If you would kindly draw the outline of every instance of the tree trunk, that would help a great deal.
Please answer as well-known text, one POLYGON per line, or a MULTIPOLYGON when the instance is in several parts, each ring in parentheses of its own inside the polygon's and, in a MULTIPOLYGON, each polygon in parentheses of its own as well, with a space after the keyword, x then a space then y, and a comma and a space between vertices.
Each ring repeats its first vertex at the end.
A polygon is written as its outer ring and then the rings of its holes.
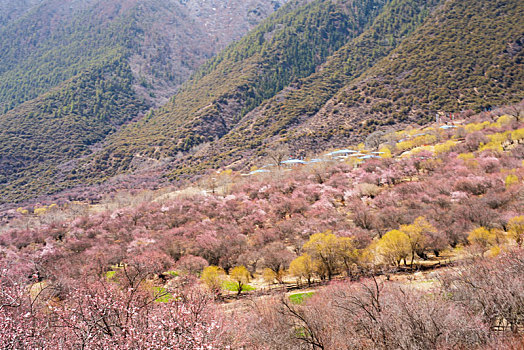
POLYGON ((241 294, 243 285, 240 281, 238 284, 238 288, 237 295, 238 296, 241 294))

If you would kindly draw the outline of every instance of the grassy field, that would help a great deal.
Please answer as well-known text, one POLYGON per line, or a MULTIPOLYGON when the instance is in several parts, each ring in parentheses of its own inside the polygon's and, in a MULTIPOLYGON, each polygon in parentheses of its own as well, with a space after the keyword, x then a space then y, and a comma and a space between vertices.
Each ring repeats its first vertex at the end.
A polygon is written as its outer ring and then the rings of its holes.
POLYGON ((289 298, 292 303, 297 304, 301 304, 303 303, 305 299, 309 298, 315 293, 313 292, 305 292, 301 293, 298 293, 289 295, 289 298))
MULTIPOLYGON (((224 281, 222 285, 223 289, 229 291, 238 292, 238 284, 232 281, 224 281)), ((243 285, 242 288, 242 292, 250 291, 254 291, 256 288, 250 285, 243 285)))

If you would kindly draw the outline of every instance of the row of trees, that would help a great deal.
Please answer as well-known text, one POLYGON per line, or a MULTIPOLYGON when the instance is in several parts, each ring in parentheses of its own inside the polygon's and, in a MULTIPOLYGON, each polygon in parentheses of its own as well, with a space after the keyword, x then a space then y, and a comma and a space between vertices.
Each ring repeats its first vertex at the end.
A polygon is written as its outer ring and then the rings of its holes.
MULTIPOLYGON (((349 277, 359 276, 363 271, 384 263, 400 267, 402 260, 406 266, 409 260, 412 270, 416 257, 426 259, 429 250, 436 247, 440 244, 437 229, 423 217, 418 217, 411 225, 401 225, 399 229, 391 230, 374 243, 364 249, 358 249, 354 237, 344 237, 338 236, 329 231, 313 234, 301 249, 303 253, 291 261, 292 253, 282 246, 277 249, 269 250, 265 258, 268 262, 263 273, 264 279, 269 283, 277 282, 282 284, 286 275, 297 278, 299 284, 304 279, 310 287, 314 279, 330 280, 336 275, 343 272, 349 277)), ((497 256, 501 251, 500 246, 512 240, 521 248, 524 237, 524 216, 517 216, 509 220, 507 226, 507 232, 499 229, 487 229, 483 227, 478 227, 469 233, 468 238, 473 254, 483 255, 488 251, 497 256)), ((209 266, 203 269, 202 280, 215 294, 219 294, 227 277, 226 273, 222 268, 215 266, 209 266)), ((241 265, 232 268, 229 274, 230 280, 234 282, 236 291, 240 294, 252 276, 245 266, 241 265)))
MULTIPOLYGON (((295 349, 389 349, 478 348, 519 349, 522 345, 524 273, 522 249, 516 249, 493 259, 477 258, 435 275, 430 293, 406 285, 374 279, 357 282, 338 282, 320 290, 301 304, 291 302, 286 296, 263 298, 255 301, 252 308, 235 310, 227 317, 213 306, 211 295, 204 293, 192 277, 179 279, 167 288, 156 288, 152 278, 166 268, 165 262, 159 262, 159 256, 149 256, 126 261, 108 278, 90 272, 77 279, 68 278, 40 281, 41 272, 25 262, 3 260, 0 272, 0 346, 6 349, 26 349, 51 347, 96 349, 107 348, 128 348, 139 349, 173 347, 184 349, 207 348, 295 349)), ((319 235, 309 242, 314 246, 336 248, 331 252, 340 251, 341 242, 327 232, 319 235)), ((240 291, 249 277, 248 269, 236 266, 229 273, 240 291)), ((93 260, 90 268, 98 270, 104 266, 93 260)), ((206 268, 202 277, 206 279, 206 270, 222 273, 219 268, 206 268)))

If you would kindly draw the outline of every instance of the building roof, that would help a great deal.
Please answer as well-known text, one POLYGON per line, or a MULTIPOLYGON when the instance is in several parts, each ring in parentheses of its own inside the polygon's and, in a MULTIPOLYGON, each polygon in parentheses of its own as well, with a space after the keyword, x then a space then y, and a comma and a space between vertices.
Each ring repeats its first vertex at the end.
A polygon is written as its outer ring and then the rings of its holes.
POLYGON ((290 160, 282 161, 281 164, 306 164, 308 163, 304 161, 299 159, 288 159, 290 160))
POLYGON ((265 169, 260 169, 252 171, 247 175, 252 175, 260 173, 270 173, 270 171, 265 169))
POLYGON ((331 156, 335 155, 351 153, 357 153, 357 151, 348 149, 344 149, 340 150, 334 151, 333 152, 326 154, 331 156))
POLYGON ((361 159, 367 159, 376 158, 380 158, 379 156, 369 155, 365 155, 361 157, 358 158, 361 159))

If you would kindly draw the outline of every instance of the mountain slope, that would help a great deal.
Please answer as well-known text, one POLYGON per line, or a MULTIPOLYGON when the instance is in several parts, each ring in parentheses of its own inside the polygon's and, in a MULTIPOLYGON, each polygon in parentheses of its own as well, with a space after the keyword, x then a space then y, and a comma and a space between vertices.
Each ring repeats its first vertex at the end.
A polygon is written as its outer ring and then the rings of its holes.
MULTIPOLYGON (((359 36, 345 45, 326 61, 316 72, 292 85, 273 98, 268 100, 241 120, 229 134, 193 156, 203 160, 201 168, 227 165, 231 159, 223 160, 223 154, 228 152, 242 155, 240 164, 250 157, 267 153, 267 149, 277 147, 287 139, 286 134, 291 125, 299 125, 317 113, 325 103, 345 85, 371 67, 388 54, 414 30, 422 23, 439 1, 414 0, 410 1, 396 0, 386 5, 381 13, 374 21, 370 27, 359 36)), ((295 144, 294 150, 296 155, 305 155, 306 149, 295 144)), ((188 169, 182 165, 173 175, 187 173, 188 169)), ((315 130, 322 130, 323 126, 321 122, 315 130)))
POLYGON ((0 43, 0 113, 35 97, 86 69, 98 66, 115 55, 126 53, 130 55, 137 80, 145 86, 151 85, 147 93, 174 91, 179 84, 187 79, 193 70, 230 42, 237 39, 281 4, 283 0, 265 0, 235 1, 227 6, 221 1, 208 2, 200 0, 182 2, 175 0, 164 1, 156 0, 110 0, 102 2, 94 0, 69 1, 67 7, 60 0, 46 0, 28 7, 19 18, 11 21, 9 26, 0 27, 0 35, 3 39, 0 43), (163 89, 155 89, 153 79, 163 81, 163 89))
POLYGON ((381 0, 350 1, 344 2, 323 0, 311 2, 295 9, 296 3, 289 4, 238 43, 230 47, 209 63, 167 104, 138 123, 127 128, 110 140, 110 144, 93 163, 98 164, 104 159, 119 162, 119 169, 108 169, 113 172, 129 170, 133 157, 152 157, 158 159, 173 157, 224 136, 250 111, 294 81, 314 73, 316 68, 348 41, 362 33, 374 17, 378 15, 385 1, 381 0))
MULTIPOLYGON (((426 123, 437 114, 485 109, 491 106, 516 102, 524 98, 524 68, 522 63, 524 35, 524 4, 517 0, 477 1, 473 3, 456 0, 336 0, 291 1, 240 41, 231 45, 207 63, 179 89, 182 80, 172 71, 191 72, 191 67, 178 60, 178 67, 164 57, 195 57, 168 40, 170 31, 162 32, 169 22, 156 16, 153 12, 164 7, 153 0, 130 7, 125 23, 143 42, 122 40, 123 53, 111 57, 122 57, 125 67, 121 71, 132 71, 132 85, 124 84, 132 115, 116 116, 114 123, 95 138, 86 134, 85 140, 105 141, 94 146, 88 141, 63 157, 47 156, 56 171, 47 182, 57 181, 55 186, 42 186, 33 180, 39 176, 17 161, 27 155, 22 151, 12 154, 8 145, 0 158, 7 166, 3 171, 4 194, 17 199, 39 192, 51 192, 80 183, 100 181, 115 175, 153 168, 172 179, 187 178, 206 170, 229 166, 238 169, 255 164, 271 150, 284 146, 299 157, 328 148, 360 141, 375 130, 389 128, 399 124, 426 123), (146 107, 161 103, 174 91, 178 91, 166 104, 136 119, 146 107), (27 187, 19 189, 14 176, 27 187)), ((8 113, 12 129, 2 139, 17 145, 12 135, 23 134, 23 130, 16 129, 16 115, 29 114, 28 101, 8 113)), ((195 43, 204 42, 209 30, 196 31, 195 43)), ((183 2, 187 17, 203 13, 183 2)), ((223 2, 202 2, 212 7, 223 2)), ((38 157, 28 156, 35 166, 38 157)), ((48 142, 44 148, 52 149, 53 142, 48 142)), ((211 33, 215 41, 220 35, 211 33)), ((136 39, 133 34, 122 37, 136 39)))
POLYGON ((285 0, 215 1, 196 0, 182 1, 145 0, 73 1, 44 0, 40 2, 26 2, 18 7, 3 3, 14 14, 4 17, 10 25, 0 26, 0 113, 0 202, 28 198, 37 194, 53 192, 78 183, 75 167, 76 161, 97 149, 96 143, 104 141, 106 136, 114 132, 122 125, 141 116, 151 106, 159 105, 175 92, 196 68, 231 41, 237 39, 262 19, 278 8, 285 0))
POLYGON ((418 29, 417 25, 427 12, 418 8, 425 2, 392 2, 389 18, 378 31, 372 30, 348 44, 348 50, 337 52, 319 72, 298 84, 290 86, 244 118, 230 133, 177 163, 170 175, 174 178, 203 169, 223 166, 233 163, 236 168, 258 163, 255 159, 265 154, 267 149, 276 148, 285 143, 295 155, 319 152, 323 149, 361 140, 376 129, 399 123, 424 123, 434 118, 436 112, 455 112, 468 109, 479 110, 492 106, 516 102, 524 98, 524 74, 522 42, 524 30, 522 19, 524 3, 514 0, 502 1, 479 1, 472 4, 459 1, 443 1, 418 29), (411 13, 404 18, 409 29, 417 29, 402 41, 402 34, 405 30, 392 24, 399 20, 398 13, 411 13), (358 54, 359 41, 367 37, 372 44, 362 45, 358 54), (388 54, 397 41, 401 43, 388 54), (379 38, 388 44, 383 47, 379 38), (325 70, 325 77, 319 80, 325 70))
POLYGON ((412 122, 422 123, 432 120, 437 112, 441 114, 469 110, 480 111, 487 108, 521 101, 524 97, 524 21, 524 4, 520 1, 509 0, 505 1, 478 1, 474 2, 448 1, 417 31, 397 49, 371 69, 359 80, 352 82, 333 97, 318 114, 301 125, 290 135, 291 139, 311 142, 319 136, 316 126, 322 123, 326 134, 334 143, 339 142, 348 135, 363 131, 364 135, 387 123, 412 122))
POLYGON ((0 42, 0 111, 7 111, 26 101, 34 98, 74 76, 83 70, 104 64, 125 51, 131 44, 132 38, 137 35, 136 26, 124 13, 125 11, 116 0, 102 4, 92 1, 72 2, 70 6, 64 6, 58 1, 53 0, 34 6, 20 18, 2 29, 0 35, 5 39, 0 42))
POLYGON ((34 6, 41 2, 43 0, 19 0, 15 1, 9 0, 0 0, 0 28, 7 25, 18 18, 23 15, 34 6))
MULTIPOLYGON (((70 171, 75 165, 69 161, 89 153, 94 145, 146 107, 136 96, 132 88, 133 76, 124 59, 120 58, 102 68, 91 70, 71 79, 59 87, 6 113, 0 120, 0 182, 4 193, 18 193, 28 196, 38 195, 41 190, 57 191, 55 183, 60 181, 60 173, 70 171)), ((75 180, 74 171, 67 180, 75 180)))

